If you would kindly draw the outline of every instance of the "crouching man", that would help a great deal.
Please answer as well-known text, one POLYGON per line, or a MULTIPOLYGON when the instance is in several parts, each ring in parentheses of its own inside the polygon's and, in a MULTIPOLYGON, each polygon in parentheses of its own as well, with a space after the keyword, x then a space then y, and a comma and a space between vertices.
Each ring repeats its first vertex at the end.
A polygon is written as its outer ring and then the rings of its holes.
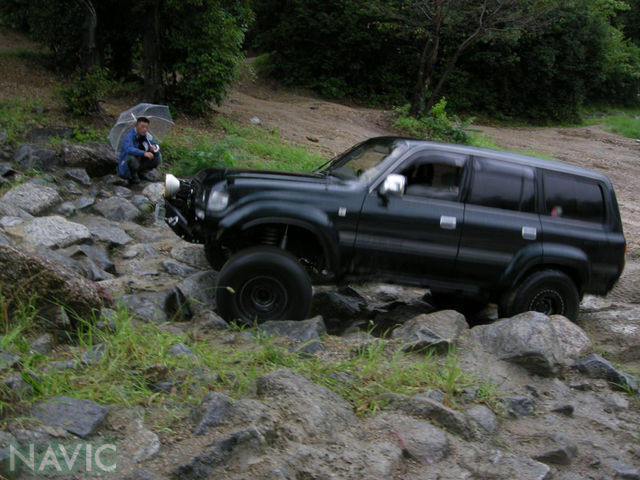
POLYGON ((140 176, 151 170, 159 165, 161 161, 161 155, 159 147, 148 130, 149 126, 149 120, 144 117, 138 117, 136 124, 124 137, 119 157, 118 168, 118 175, 123 178, 129 179, 130 184, 136 184, 140 183, 140 176))

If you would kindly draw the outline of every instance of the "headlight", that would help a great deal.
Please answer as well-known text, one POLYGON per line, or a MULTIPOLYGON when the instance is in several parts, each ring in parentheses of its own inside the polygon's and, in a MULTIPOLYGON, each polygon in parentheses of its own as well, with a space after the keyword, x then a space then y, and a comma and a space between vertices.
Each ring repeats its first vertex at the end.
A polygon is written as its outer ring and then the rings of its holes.
POLYGON ((228 204, 229 196, 227 192, 219 191, 215 190, 210 193, 207 204, 206 208, 207 212, 214 212, 223 210, 228 204))
POLYGON ((179 192, 180 186, 180 181, 174 176, 168 173, 165 178, 165 183, 163 193, 164 198, 172 198, 179 192))

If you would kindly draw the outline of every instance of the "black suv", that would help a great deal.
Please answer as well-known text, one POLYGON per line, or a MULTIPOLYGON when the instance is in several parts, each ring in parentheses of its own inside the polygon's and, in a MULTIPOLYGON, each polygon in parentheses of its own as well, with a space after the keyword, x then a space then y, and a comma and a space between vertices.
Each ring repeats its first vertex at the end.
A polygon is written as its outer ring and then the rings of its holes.
POLYGON ((189 180, 179 180, 168 174, 165 185, 166 222, 182 239, 204 244, 209 262, 219 273, 216 297, 219 314, 228 319, 258 320, 306 318, 310 305, 312 285, 353 281, 380 281, 428 287, 434 299, 465 298, 497 303, 502 317, 530 310, 576 318, 583 293, 605 294, 611 290, 624 268, 625 242, 617 201, 610 181, 599 173, 560 163, 511 153, 393 137, 379 137, 358 144, 309 174, 225 169, 205 169, 189 180))

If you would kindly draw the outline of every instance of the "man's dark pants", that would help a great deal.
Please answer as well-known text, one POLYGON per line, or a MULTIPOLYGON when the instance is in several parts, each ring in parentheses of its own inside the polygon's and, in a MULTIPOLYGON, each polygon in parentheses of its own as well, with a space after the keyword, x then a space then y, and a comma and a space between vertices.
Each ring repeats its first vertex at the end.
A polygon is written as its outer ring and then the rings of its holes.
POLYGON ((159 165, 162 157, 160 152, 153 152, 153 159, 148 158, 144 155, 140 156, 128 155, 128 164, 131 175, 132 180, 139 180, 139 175, 151 170, 159 165))

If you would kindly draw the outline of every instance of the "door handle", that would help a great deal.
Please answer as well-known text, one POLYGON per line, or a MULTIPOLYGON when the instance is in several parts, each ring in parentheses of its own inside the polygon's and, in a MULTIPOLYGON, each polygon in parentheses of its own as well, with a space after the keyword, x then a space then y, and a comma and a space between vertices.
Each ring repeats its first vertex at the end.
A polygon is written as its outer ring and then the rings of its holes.
POLYGON ((537 229, 533 227, 522 227, 522 238, 526 240, 536 240, 537 238, 537 229))
POLYGON ((455 230, 456 228, 457 221, 456 217, 446 216, 441 216, 440 219, 440 226, 442 229, 449 230, 455 230))

